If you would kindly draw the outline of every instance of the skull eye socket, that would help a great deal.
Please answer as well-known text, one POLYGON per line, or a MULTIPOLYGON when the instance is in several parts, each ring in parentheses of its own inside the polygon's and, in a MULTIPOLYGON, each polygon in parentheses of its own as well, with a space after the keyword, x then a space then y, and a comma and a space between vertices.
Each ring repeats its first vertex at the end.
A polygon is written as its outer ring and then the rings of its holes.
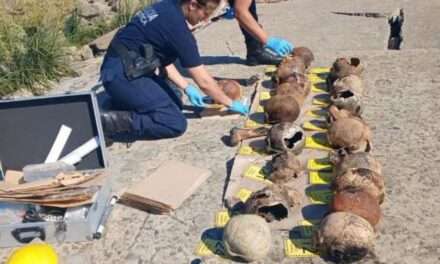
POLYGON ((282 219, 287 218, 288 214, 288 212, 287 208, 280 203, 277 203, 277 204, 270 206, 264 206, 259 209, 259 212, 264 215, 271 215, 273 218, 274 219, 278 221, 282 219))
POLYGON ((342 92, 336 97, 343 98, 347 98, 355 96, 353 95, 355 94, 351 91, 349 90, 347 91, 342 92))
POLYGON ((303 136, 303 133, 301 131, 297 131, 299 132, 294 133, 292 137, 284 138, 285 145, 290 149, 294 148, 295 145, 302 140, 303 136))

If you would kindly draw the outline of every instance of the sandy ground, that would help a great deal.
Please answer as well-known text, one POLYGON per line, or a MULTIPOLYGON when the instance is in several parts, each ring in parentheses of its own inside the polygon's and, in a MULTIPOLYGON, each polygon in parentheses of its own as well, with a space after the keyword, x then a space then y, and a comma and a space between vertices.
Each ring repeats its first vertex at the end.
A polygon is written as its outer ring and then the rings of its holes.
MULTIPOLYGON (((440 263, 440 214, 439 205, 440 164, 440 125, 436 117, 440 104, 440 20, 437 16, 440 9, 440 4, 433 1, 390 1, 297 0, 258 6, 261 22, 270 34, 286 37, 298 46, 309 46, 315 53, 316 61, 313 66, 329 66, 334 59, 340 56, 359 56, 366 67, 365 77, 367 92, 364 117, 373 129, 374 154, 383 163, 386 182, 386 199, 382 206, 384 218, 379 229, 374 255, 359 263, 390 264, 440 263), (361 12, 388 12, 397 7, 405 7, 405 41, 403 51, 388 51, 384 49, 388 32, 386 20, 380 19, 334 15, 330 11, 361 12)), ((140 180, 168 160, 177 159, 212 171, 212 176, 171 216, 152 215, 120 205, 116 206, 107 224, 107 231, 101 240, 81 243, 67 243, 55 245, 64 263, 156 263, 228 263, 216 257, 200 258, 193 253, 204 230, 214 227, 214 214, 221 208, 225 181, 236 149, 225 146, 221 139, 233 125, 242 125, 244 118, 233 120, 189 119, 188 131, 182 137, 167 140, 136 142, 129 149, 119 143, 109 149, 110 170, 113 176, 114 189, 118 191, 140 180)), ((264 67, 247 67, 241 63, 246 51, 236 21, 221 21, 196 34, 206 64, 214 76, 245 79, 263 71, 264 67)), ((80 90, 88 90, 97 84, 100 59, 89 61, 83 66, 84 74, 79 78, 64 80, 52 93, 80 90)), ((274 246, 269 256, 259 263, 326 263, 321 258, 291 259, 283 257, 283 238, 287 237, 287 232, 274 233, 274 246)), ((12 249, 1 249, 0 255, 4 260, 12 249)))

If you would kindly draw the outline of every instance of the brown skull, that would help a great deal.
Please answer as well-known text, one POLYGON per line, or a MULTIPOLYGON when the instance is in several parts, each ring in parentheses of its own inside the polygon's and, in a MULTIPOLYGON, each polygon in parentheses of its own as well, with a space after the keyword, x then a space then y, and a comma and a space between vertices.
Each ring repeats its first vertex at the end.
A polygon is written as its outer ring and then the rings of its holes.
POLYGON ((354 93, 350 90, 348 90, 339 93, 335 95, 330 95, 330 100, 334 106, 335 106, 339 109, 343 109, 348 111, 352 113, 353 115, 357 116, 361 116, 361 115, 363 111, 363 106, 362 101, 360 96, 354 93))
POLYGON ((218 84, 226 95, 232 100, 240 100, 242 95, 242 90, 240 85, 237 81, 233 80, 220 80, 219 79, 218 84))
POLYGON ((283 60, 278 67, 275 75, 276 83, 280 84, 291 80, 295 80, 298 78, 297 75, 301 75, 304 76, 306 72, 306 68, 303 61, 300 57, 293 57, 289 56, 284 59, 283 60))
POLYGON ((334 165, 333 169, 334 175, 340 175, 346 172, 347 170, 355 168, 362 168, 371 170, 378 174, 382 174, 382 166, 379 161, 374 158, 371 154, 366 152, 348 153, 341 149, 337 151, 330 154, 330 160, 334 165))
POLYGON ((351 74, 345 77, 338 79, 333 83, 333 87, 331 91, 332 95, 336 95, 342 92, 346 91, 350 91, 356 95, 361 96, 363 95, 364 90, 364 86, 362 80, 359 76, 351 74))
POLYGON ((311 65, 311 64, 314 60, 314 56, 312 52, 309 48, 305 47, 297 47, 293 49, 292 56, 296 56, 301 58, 303 61, 305 65, 306 69, 309 69, 311 65))
POLYGON ((305 134, 303 129, 299 126, 293 123, 289 122, 283 122, 272 126, 266 138, 266 147, 269 152, 282 152, 286 151, 291 152, 297 155, 301 153, 304 147, 305 143, 305 134))
POLYGON ((275 183, 285 183, 291 181, 291 180, 299 177, 303 168, 300 161, 296 156, 296 155, 288 151, 285 151, 273 157, 271 164, 272 166, 272 171, 269 177, 269 180, 275 183))
POLYGON ((336 191, 341 191, 345 189, 354 188, 361 189, 369 193, 374 197, 381 203, 383 202, 385 194, 385 190, 384 177, 380 174, 368 169, 360 168, 352 168, 354 169, 349 169, 344 173, 340 175, 335 175, 332 182, 332 188, 336 191))
POLYGON ((283 122, 294 122, 298 118, 301 111, 300 109, 300 105, 294 97, 290 96, 275 95, 268 100, 265 104, 264 109, 267 123, 273 124, 283 122))
POLYGON ((373 196, 369 193, 360 189, 347 189, 342 191, 335 194, 330 204, 330 212, 348 212, 353 213, 360 216, 365 219, 374 227, 378 224, 381 218, 381 210, 377 198, 373 196))
POLYGON ((276 90, 276 94, 278 95, 287 96, 289 95, 295 98, 296 101, 301 105, 303 105, 305 98, 307 95, 305 94, 306 92, 303 87, 299 84, 295 82, 286 82, 279 85, 276 90))
POLYGON ((370 129, 364 121, 359 118, 353 118, 343 118, 337 119, 330 123, 327 136, 330 144, 336 148, 345 148, 348 152, 371 151, 371 133, 370 129))
POLYGON ((266 187, 261 190, 254 192, 246 202, 244 208, 244 213, 251 214, 256 214, 266 219, 267 222, 278 221, 282 220, 288 217, 292 211, 300 208, 301 201, 302 197, 300 193, 292 187, 285 185, 273 184, 267 187, 266 187))
POLYGON ((317 249, 337 263, 349 263, 360 260, 373 250, 375 235, 374 229, 368 221, 361 217, 355 214, 347 212, 336 212, 328 215, 321 221, 319 229, 313 236, 313 243, 316 249, 317 249))
POLYGON ((363 67, 360 63, 360 59, 358 58, 349 58, 351 59, 343 58, 338 58, 333 64, 333 65, 330 70, 330 72, 327 78, 327 84, 330 90, 332 90, 334 82, 337 80, 352 74, 355 75, 361 76, 361 75, 363 71, 363 67))

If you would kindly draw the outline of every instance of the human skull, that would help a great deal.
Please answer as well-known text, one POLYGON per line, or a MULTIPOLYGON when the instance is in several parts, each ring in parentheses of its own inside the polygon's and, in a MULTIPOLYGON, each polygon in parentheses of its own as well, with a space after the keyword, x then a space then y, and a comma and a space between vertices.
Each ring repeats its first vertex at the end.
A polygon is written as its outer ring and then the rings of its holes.
POLYGON ((373 196, 369 193, 361 189, 349 188, 336 193, 333 197, 330 206, 330 212, 348 212, 353 213, 360 216, 365 219, 374 227, 378 224, 381 218, 381 210, 377 198, 373 196))
POLYGON ((295 56, 300 57, 303 61, 305 65, 306 69, 309 69, 311 65, 311 64, 314 60, 314 56, 312 52, 309 48, 305 47, 295 47, 292 53, 292 56, 295 57, 295 56))
POLYGON ((331 68, 330 71, 329 75, 327 77, 326 81, 330 91, 333 89, 333 85, 336 80, 339 79, 343 78, 352 74, 355 75, 361 76, 361 75, 363 71, 363 67, 360 63, 360 59, 354 57, 349 59, 347 58, 340 58, 336 59, 331 68))
POLYGON ((219 79, 218 84, 226 95, 227 96, 232 100, 240 100, 242 95, 242 89, 240 85, 237 81, 228 79, 224 79, 226 80, 220 80, 219 79))
POLYGON ((279 95, 287 96, 289 95, 295 98, 295 100, 300 104, 298 105, 303 105, 306 95, 304 90, 302 86, 299 84, 295 82, 286 82, 279 85, 276 90, 276 94, 279 95))
POLYGON ((295 98, 289 95, 285 96, 286 95, 276 95, 272 97, 265 103, 264 108, 266 120, 268 123, 273 124, 283 122, 293 122, 299 117, 301 110, 300 105, 295 98))
POLYGON ((266 138, 266 147, 269 152, 282 152, 287 151, 297 155, 301 153, 305 145, 305 134, 303 129, 299 126, 293 123, 289 122, 281 122, 283 123, 276 124, 272 126, 266 138))
POLYGON ((331 95, 330 98, 331 104, 336 106, 337 108, 346 110, 352 113, 357 116, 361 116, 364 107, 363 106, 361 97, 350 90, 347 90, 334 95, 331 95))
POLYGON ((256 214, 264 218, 268 222, 279 221, 289 217, 293 210, 299 209, 302 197, 299 192, 289 185, 274 184, 271 185, 253 193, 248 199, 244 206, 244 212, 250 214, 256 214))
POLYGON ((382 174, 382 166, 378 160, 374 158, 372 154, 367 152, 347 153, 344 149, 340 149, 336 151, 329 154, 330 160, 333 165, 334 165, 333 169, 334 175, 340 175, 344 173, 348 170, 354 168, 362 168, 371 170, 376 173, 382 174))
POLYGON ((313 237, 313 243, 316 248, 323 253, 328 256, 337 263, 347 263, 360 260, 373 250, 375 236, 374 229, 368 221, 361 217, 355 214, 347 212, 335 212, 326 216, 321 222, 318 230, 313 237))
POLYGON ((288 151, 285 151, 281 153, 274 156, 271 163, 272 171, 268 179, 275 183, 284 183, 292 180, 299 177, 303 168, 301 162, 296 156, 296 155, 288 151))
POLYGON ((334 176, 331 184, 332 189, 336 191, 341 191, 345 189, 354 188, 361 189, 369 193, 378 200, 380 204, 383 202, 385 194, 385 185, 383 176, 369 169, 361 168, 354 168, 346 170, 344 173, 334 176))
POLYGON ((371 132, 369 127, 359 118, 342 118, 334 121, 330 124, 327 135, 329 143, 336 148, 343 148, 350 152, 371 151, 371 145, 370 143, 371 139, 371 132))
POLYGON ((303 60, 299 57, 295 56, 296 57, 288 56, 287 57, 283 59, 283 60, 278 67, 275 74, 276 83, 280 84, 284 82, 290 81, 293 79, 298 79, 297 75, 305 75, 306 71, 306 67, 303 60))
POLYGON ((331 91, 332 95, 336 95, 342 92, 347 91, 351 91, 352 93, 361 97, 363 95, 364 91, 364 86, 362 80, 359 76, 352 74, 345 77, 337 79, 333 84, 333 87, 331 91))
POLYGON ((224 229, 223 238, 226 253, 230 256, 248 262, 256 261, 264 258, 270 251, 272 244, 272 240, 270 228, 264 219, 256 215, 244 214, 246 215, 240 215, 234 216, 229 220, 224 229))

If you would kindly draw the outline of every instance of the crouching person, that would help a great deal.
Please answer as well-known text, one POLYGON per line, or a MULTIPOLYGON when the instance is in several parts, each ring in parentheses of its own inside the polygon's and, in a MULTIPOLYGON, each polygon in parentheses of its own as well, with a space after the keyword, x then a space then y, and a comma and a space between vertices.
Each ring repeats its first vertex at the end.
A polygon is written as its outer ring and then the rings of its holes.
POLYGON ((192 105, 199 107, 204 107, 203 96, 198 87, 206 94, 227 107, 232 111, 244 114, 248 114, 248 108, 239 101, 233 101, 225 95, 216 82, 202 64, 196 41, 187 23, 194 25, 208 18, 217 7, 221 0, 163 0, 138 12, 124 28, 120 29, 113 39, 108 50, 101 68, 101 77, 105 90, 110 96, 114 107, 119 110, 103 112, 101 117, 106 137, 116 137, 121 134, 128 134, 137 139, 155 139, 176 137, 182 135, 187 127, 187 120, 181 111, 182 104, 180 99, 168 84, 167 80, 173 82, 188 98, 192 105), (177 58, 181 64, 187 70, 196 85, 190 83, 182 76, 174 65, 177 58))

